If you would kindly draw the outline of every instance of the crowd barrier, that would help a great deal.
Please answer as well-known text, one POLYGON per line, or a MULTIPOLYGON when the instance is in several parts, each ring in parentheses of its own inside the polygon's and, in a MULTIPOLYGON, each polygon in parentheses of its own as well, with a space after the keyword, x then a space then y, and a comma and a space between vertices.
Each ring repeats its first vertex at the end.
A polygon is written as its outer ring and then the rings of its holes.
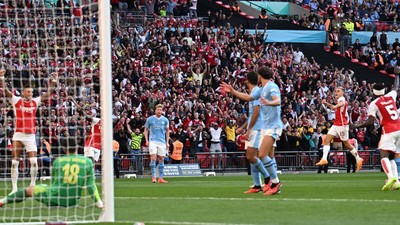
MULTIPOLYGON (((248 163, 244 151, 230 152, 212 153, 206 152, 202 153, 198 153, 190 157, 183 157, 181 161, 182 164, 198 163, 203 172, 229 173, 246 172, 249 164, 248 163)), ((319 169, 314 164, 319 161, 320 156, 319 151, 276 151, 275 156, 277 164, 279 170, 286 171, 313 171, 319 169)), ((145 152, 141 154, 122 154, 118 158, 120 175, 128 174, 150 175, 150 158, 149 153, 145 152)), ((381 169, 379 151, 375 150, 362 150, 358 152, 364 161, 363 170, 381 169)), ((347 157, 348 151, 340 151, 332 150, 329 155, 329 168, 343 170, 347 169, 347 157)), ((10 177, 11 156, 0 156, 0 177, 10 177)), ((21 157, 19 167, 20 176, 29 176, 29 161, 26 157, 21 157)), ((99 175, 101 170, 101 160, 95 164, 96 174, 99 175)), ((46 168, 44 168, 39 157, 38 160, 42 176, 46 168)), ((166 157, 165 164, 171 163, 170 157, 166 157)), ((52 155, 52 161, 59 156, 52 155)))

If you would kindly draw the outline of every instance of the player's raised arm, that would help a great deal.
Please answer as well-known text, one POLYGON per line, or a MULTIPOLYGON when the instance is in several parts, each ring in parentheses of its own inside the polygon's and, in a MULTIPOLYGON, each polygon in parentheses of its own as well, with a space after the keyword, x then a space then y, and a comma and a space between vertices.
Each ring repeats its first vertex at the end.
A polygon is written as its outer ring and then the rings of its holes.
POLYGON ((6 96, 7 97, 11 98, 13 95, 11 91, 9 90, 5 81, 5 78, 6 70, 2 69, 0 71, 0 88, 3 88, 4 91, 6 96))
POLYGON ((58 74, 57 72, 53 72, 48 84, 48 88, 47 92, 42 95, 41 98, 42 101, 46 101, 54 91, 56 87, 57 82, 58 74))
POLYGON ((82 113, 84 117, 90 120, 94 119, 93 118, 93 116, 88 114, 71 96, 66 97, 74 104, 77 110, 78 111, 82 113))
POLYGON ((327 102, 324 98, 322 101, 322 105, 323 104, 329 108, 329 109, 334 110, 337 108, 344 106, 345 102, 344 101, 340 101, 335 105, 332 104, 327 102))
POLYGON ((223 83, 222 81, 220 86, 222 91, 226 93, 230 93, 235 96, 245 101, 250 101, 254 100, 252 96, 248 94, 240 92, 234 89, 231 85, 224 82, 223 83))

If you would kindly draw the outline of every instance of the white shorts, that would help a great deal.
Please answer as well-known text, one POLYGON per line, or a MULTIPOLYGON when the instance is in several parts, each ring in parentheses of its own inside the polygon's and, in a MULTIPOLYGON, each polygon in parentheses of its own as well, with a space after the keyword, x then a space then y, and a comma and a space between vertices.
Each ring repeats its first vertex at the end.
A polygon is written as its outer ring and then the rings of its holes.
POLYGON ((219 143, 215 143, 211 142, 209 150, 211 153, 220 152, 222 152, 221 144, 219 143))
POLYGON ((27 134, 19 132, 15 132, 12 139, 14 141, 20 141, 23 145, 26 150, 26 152, 37 152, 36 137, 36 135, 34 134, 27 134))
POLYGON ((249 147, 258 149, 261 143, 262 138, 260 130, 254 130, 250 131, 249 141, 246 140, 245 143, 245 149, 247 149, 249 147))
POLYGON ((349 140, 349 125, 341 126, 334 125, 329 129, 328 134, 337 137, 339 137, 341 141, 345 141, 349 140))
POLYGON ((93 158, 96 163, 99 160, 101 152, 100 150, 92 147, 84 147, 84 156, 88 157, 93 158))
POLYGON ((380 141, 378 145, 378 149, 383 150, 387 150, 395 152, 398 152, 398 149, 400 149, 400 131, 395 131, 397 132, 386 133, 388 134, 382 134, 381 137, 380 141))
MULTIPOLYGON (((261 137, 266 136, 270 136, 274 138, 276 140, 280 137, 282 133, 282 129, 278 128, 272 128, 274 129, 270 129, 262 130, 261 133, 261 137)), ((261 145, 261 142, 260 143, 261 145)))
POLYGON ((165 143, 149 142, 149 154, 152 155, 165 156, 166 154, 166 145, 165 143))

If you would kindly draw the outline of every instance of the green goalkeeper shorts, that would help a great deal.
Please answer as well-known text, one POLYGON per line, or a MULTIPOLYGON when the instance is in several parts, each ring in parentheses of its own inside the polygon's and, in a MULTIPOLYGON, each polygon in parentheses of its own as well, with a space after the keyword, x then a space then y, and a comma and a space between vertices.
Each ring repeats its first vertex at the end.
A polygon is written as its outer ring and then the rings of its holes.
POLYGON ((73 196, 66 197, 64 196, 60 196, 60 192, 57 187, 52 187, 44 184, 40 184, 35 186, 34 191, 34 198, 35 200, 44 204, 48 206, 59 206, 66 207, 75 206, 77 202, 78 198, 74 198, 73 196))

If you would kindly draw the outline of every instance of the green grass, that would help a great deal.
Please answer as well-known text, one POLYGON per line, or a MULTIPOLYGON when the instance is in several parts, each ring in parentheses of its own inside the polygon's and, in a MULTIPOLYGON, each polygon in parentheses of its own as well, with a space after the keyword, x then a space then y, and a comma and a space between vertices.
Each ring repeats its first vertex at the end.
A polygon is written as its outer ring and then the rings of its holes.
MULTIPOLYGON (((169 184, 151 184, 149 178, 139 179, 115 179, 115 213, 116 223, 100 223, 104 224, 132 224, 136 221, 141 221, 147 224, 284 224, 308 225, 319 224, 354 224, 372 225, 381 224, 398 224, 397 216, 400 200, 400 191, 381 191, 385 177, 384 173, 359 173, 357 174, 284 174, 280 176, 283 186, 281 195, 266 197, 261 194, 246 195, 242 193, 251 185, 251 176, 228 176, 185 178, 168 178, 169 184)), ((7 216, 1 211, 5 210, 0 208, 0 214, 7 216)))

